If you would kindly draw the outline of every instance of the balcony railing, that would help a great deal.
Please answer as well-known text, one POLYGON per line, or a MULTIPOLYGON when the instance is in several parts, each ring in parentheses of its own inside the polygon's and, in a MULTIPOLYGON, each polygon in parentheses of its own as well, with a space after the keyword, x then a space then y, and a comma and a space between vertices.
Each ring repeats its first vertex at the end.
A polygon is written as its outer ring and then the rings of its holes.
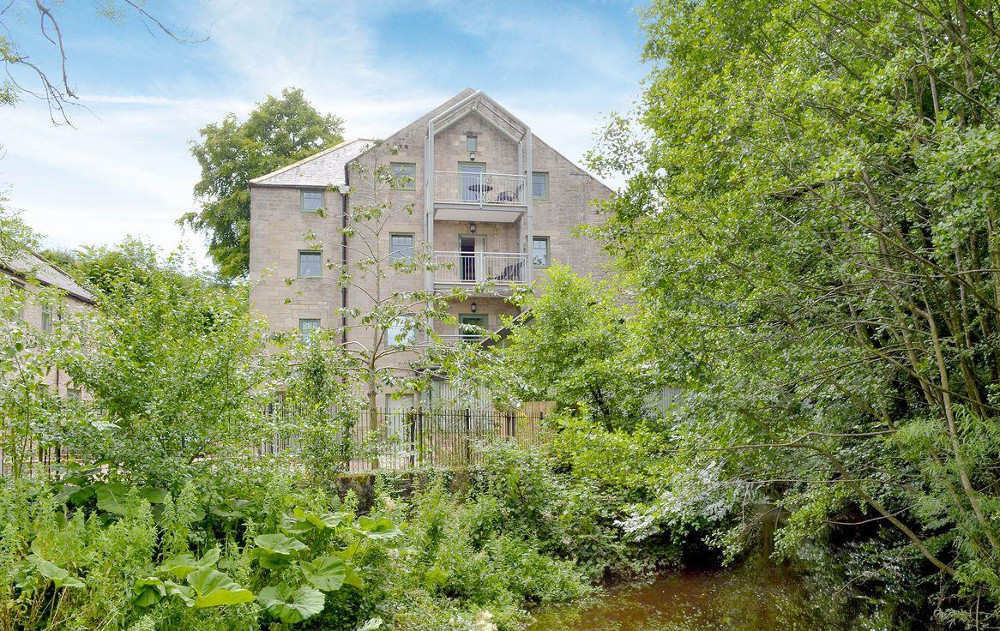
POLYGON ((525 206, 527 193, 525 176, 509 174, 489 173, 477 171, 434 171, 434 202, 473 204, 484 206, 525 206))
POLYGON ((518 253, 436 251, 434 255, 435 270, 434 282, 441 284, 477 284, 490 281, 501 284, 526 282, 527 255, 518 253))

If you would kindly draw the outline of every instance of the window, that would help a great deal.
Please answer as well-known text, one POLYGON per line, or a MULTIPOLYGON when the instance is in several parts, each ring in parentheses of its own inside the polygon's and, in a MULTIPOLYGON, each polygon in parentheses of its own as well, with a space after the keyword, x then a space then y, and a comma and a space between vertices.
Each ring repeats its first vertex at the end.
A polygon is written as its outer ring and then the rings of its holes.
POLYGON ((411 346, 416 343, 416 331, 412 316, 403 315, 395 318, 387 330, 386 341, 387 348, 405 348, 411 346))
POLYGON ((319 251, 300 251, 298 254, 298 274, 299 278, 322 277, 322 253, 319 251))
POLYGON ((78 401, 82 399, 81 393, 81 389, 73 387, 67 387, 67 399, 74 401, 78 401))
POLYGON ((549 174, 546 172, 532 172, 532 195, 533 199, 547 200, 549 197, 549 174))
POLYGON ((395 234, 390 234, 390 262, 395 262, 410 263, 412 259, 414 247, 414 234, 395 234))
POLYGON ((415 163, 406 163, 392 162, 390 165, 394 181, 394 188, 402 190, 415 190, 415 171, 416 167, 415 163))
POLYGON ((459 332, 461 341, 466 342, 472 342, 484 339, 484 330, 488 329, 488 316, 484 314, 460 314, 459 319, 459 332))
POLYGON ((324 208, 324 192, 321 190, 303 190, 301 193, 301 211, 306 212, 315 212, 323 208, 324 208))
POLYGON ((467 151, 472 152, 476 152, 478 149, 478 139, 477 135, 473 134, 467 134, 466 137, 467 147, 467 151))
POLYGON ((41 309, 41 328, 44 333, 51 333, 53 330, 53 323, 52 310, 49 305, 43 305, 41 309))
POLYGON ((299 319, 298 326, 301 338, 305 341, 309 341, 310 337, 314 331, 320 328, 320 319, 299 319))
POLYGON ((534 237, 532 245, 532 267, 548 267, 550 264, 550 258, 549 237, 534 237))

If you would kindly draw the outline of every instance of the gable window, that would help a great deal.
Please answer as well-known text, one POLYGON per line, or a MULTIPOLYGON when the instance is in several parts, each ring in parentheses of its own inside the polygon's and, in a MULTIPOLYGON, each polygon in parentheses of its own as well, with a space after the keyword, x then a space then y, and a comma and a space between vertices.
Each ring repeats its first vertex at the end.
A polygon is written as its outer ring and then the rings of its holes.
POLYGON ((300 208, 302 212, 316 212, 319 210, 324 208, 324 192, 321 190, 303 190, 301 193, 301 203, 300 208))
POLYGON ((546 200, 549 198, 549 174, 546 172, 532 172, 532 195, 533 199, 546 200))
POLYGON ((405 348, 416 344, 416 330, 412 316, 404 315, 395 317, 387 330, 386 335, 386 346, 389 348, 405 348))
POLYGON ((548 267, 550 264, 550 248, 549 237, 534 237, 532 244, 532 267, 548 267))
POLYGON ((474 152, 478 151, 478 136, 475 134, 466 134, 466 141, 467 145, 466 150, 470 152, 474 152))
POLYGON ((322 277, 322 253, 319 251, 299 251, 298 256, 298 277, 303 278, 322 277))
POLYGON ((390 262, 400 262, 407 263, 412 262, 415 238, 413 233, 409 234, 392 233, 390 236, 390 262))
POLYGON ((51 307, 48 305, 43 305, 41 309, 41 328, 44 333, 51 333, 53 330, 53 316, 51 307))
POLYGON ((320 319, 299 319, 298 326, 301 338, 305 341, 309 341, 312 333, 320 328, 320 319))
POLYGON ((390 167, 392 172, 394 188, 401 190, 415 190, 415 184, 416 180, 415 176, 416 167, 415 163, 391 162, 390 167))

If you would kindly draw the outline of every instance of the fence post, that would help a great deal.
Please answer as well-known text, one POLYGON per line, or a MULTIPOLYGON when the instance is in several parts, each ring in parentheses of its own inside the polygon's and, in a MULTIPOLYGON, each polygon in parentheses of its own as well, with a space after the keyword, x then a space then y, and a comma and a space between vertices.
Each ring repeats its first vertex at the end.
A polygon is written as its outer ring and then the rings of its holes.
POLYGON ((423 410, 422 408, 418 410, 417 417, 418 443, 418 461, 420 466, 423 467, 424 461, 424 446, 423 423, 423 410))
POLYGON ((416 429, 415 425, 416 421, 416 415, 413 409, 407 414, 409 434, 409 464, 410 468, 414 467, 416 456, 416 429))
POLYGON ((465 448, 465 464, 468 465, 471 463, 471 409, 466 408, 465 413, 465 427, 466 433, 465 448))

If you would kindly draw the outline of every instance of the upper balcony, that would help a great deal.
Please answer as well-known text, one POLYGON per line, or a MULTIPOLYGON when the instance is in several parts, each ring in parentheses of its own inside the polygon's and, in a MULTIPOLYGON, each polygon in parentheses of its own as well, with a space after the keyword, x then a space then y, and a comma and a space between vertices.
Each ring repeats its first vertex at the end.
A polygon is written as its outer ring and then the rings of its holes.
POLYGON ((527 211, 527 177, 520 175, 485 172, 470 165, 470 168, 459 171, 435 171, 433 184, 435 216, 436 220, 499 222, 515 222, 527 211))

